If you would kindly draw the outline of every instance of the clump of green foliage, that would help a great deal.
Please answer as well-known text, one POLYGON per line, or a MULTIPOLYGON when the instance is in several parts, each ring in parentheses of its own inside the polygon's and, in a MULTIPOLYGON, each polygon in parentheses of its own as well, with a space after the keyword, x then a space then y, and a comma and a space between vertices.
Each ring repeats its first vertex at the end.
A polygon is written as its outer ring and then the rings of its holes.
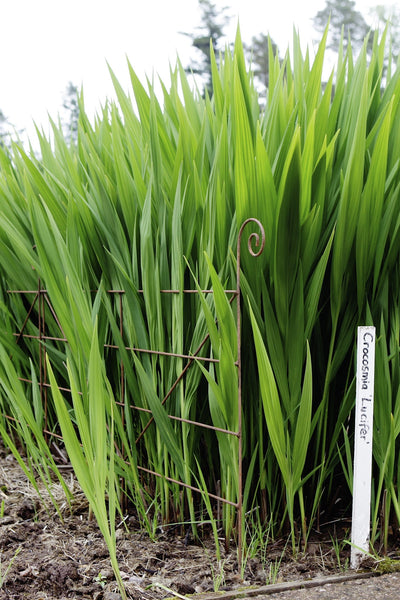
MULTIPOLYGON (((36 383, 40 359, 37 342, 27 338, 18 346, 11 332, 21 329, 33 297, 27 294, 10 295, 5 291, 45 288, 67 341, 46 341, 48 378, 47 429, 62 434, 72 464, 107 540, 116 570, 114 520, 122 490, 134 504, 143 525, 152 535, 159 520, 190 522, 195 533, 203 511, 214 519, 214 506, 207 495, 219 480, 223 496, 235 505, 239 497, 238 438, 170 419, 168 415, 236 432, 239 420, 237 397, 237 339, 233 308, 223 290, 236 288, 235 246, 239 227, 249 216, 258 218, 266 230, 266 247, 257 260, 242 253, 243 434, 244 510, 255 509, 275 534, 288 524, 294 548, 308 537, 311 525, 334 504, 336 489, 350 502, 354 356, 357 324, 374 324, 377 328, 373 538, 378 534, 380 507, 384 500, 385 513, 381 528, 386 543, 393 514, 400 521, 399 474, 400 394, 400 105, 400 71, 385 63, 385 37, 373 40, 373 51, 367 59, 366 43, 355 61, 350 48, 340 49, 337 66, 327 81, 322 81, 326 33, 313 60, 302 52, 295 34, 292 59, 288 52, 281 62, 270 50, 269 85, 265 102, 261 103, 245 62, 239 32, 233 52, 227 50, 219 69, 212 56, 213 94, 204 98, 190 88, 180 62, 172 71, 169 89, 162 83, 162 99, 149 81, 145 89, 130 64, 131 93, 125 92, 111 71, 117 99, 106 103, 92 124, 80 99, 77 143, 68 145, 56 124, 50 141, 39 132, 40 159, 16 145, 10 151, 0 147, 0 244, 2 329, 0 336, 1 434, 17 453, 12 441, 15 434, 23 442, 31 465, 49 483, 56 468, 43 438, 44 411, 36 383), (163 399, 185 364, 184 360, 126 350, 131 347, 193 355, 208 334, 199 356, 222 360, 208 365, 198 360, 162 406, 163 399), (162 290, 214 289, 214 296, 163 294, 162 290), (203 490, 199 497, 173 482, 177 479, 203 490), (137 444, 136 440, 153 411, 155 422, 137 444), (125 290, 120 304, 107 290, 125 290), (123 337, 119 325, 123 309, 123 337)), ((222 510, 222 525, 228 539, 235 535, 235 511, 229 503, 222 510)), ((48 336, 59 337, 59 325, 47 315, 48 336)), ((26 325, 26 333, 38 335, 34 318, 26 325)))

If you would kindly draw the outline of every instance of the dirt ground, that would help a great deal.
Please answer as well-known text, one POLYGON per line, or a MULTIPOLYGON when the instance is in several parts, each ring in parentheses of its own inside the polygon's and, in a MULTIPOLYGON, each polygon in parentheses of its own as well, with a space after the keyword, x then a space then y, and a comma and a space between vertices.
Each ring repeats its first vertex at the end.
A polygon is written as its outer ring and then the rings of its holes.
MULTIPOLYGON (((120 598, 108 557, 108 551, 95 521, 88 518, 88 505, 71 472, 67 468, 65 474, 75 492, 72 515, 64 502, 62 490, 55 486, 53 492, 59 501, 62 515, 62 520, 52 508, 47 512, 44 504, 26 478, 13 456, 0 446, 0 600, 64 600, 68 599, 119 600, 120 598)), ((258 555, 248 558, 243 579, 239 576, 235 550, 224 553, 220 564, 215 559, 215 548, 211 539, 203 540, 200 545, 174 527, 160 528, 155 542, 137 528, 135 518, 132 514, 125 522, 129 530, 121 523, 117 530, 117 556, 128 596, 132 599, 149 600, 198 594, 241 592, 248 590, 248 596, 252 596, 259 587, 281 582, 305 580, 344 572, 349 556, 348 546, 340 547, 317 541, 310 543, 307 552, 294 559, 290 551, 284 552, 285 545, 282 541, 271 543, 258 555)), ((279 594, 280 599, 291 598, 312 598, 312 590, 303 590, 307 595, 301 596, 301 589, 295 595, 279 594)), ((332 598, 325 593, 318 592, 315 598, 332 598)), ((396 583, 400 591, 400 578, 396 583)), ((273 593, 269 598, 279 597, 273 593)), ((380 596, 373 595, 374 600, 380 596)))

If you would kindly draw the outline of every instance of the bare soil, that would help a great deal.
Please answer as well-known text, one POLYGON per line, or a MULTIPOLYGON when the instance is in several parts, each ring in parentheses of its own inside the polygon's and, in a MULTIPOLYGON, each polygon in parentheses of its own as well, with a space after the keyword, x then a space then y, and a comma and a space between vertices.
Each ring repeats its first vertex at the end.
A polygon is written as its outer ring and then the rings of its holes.
MULTIPOLYGON (((61 487, 54 486, 53 492, 59 503, 62 519, 56 512, 43 491, 42 500, 26 478, 13 456, 0 446, 0 600, 64 600, 69 599, 120 600, 106 545, 95 521, 89 519, 88 505, 71 472, 66 469, 66 478, 74 492, 73 514, 65 503, 61 487)), ((221 563, 216 561, 214 544, 210 536, 196 544, 186 532, 174 527, 161 527, 157 532, 156 541, 152 541, 144 532, 138 530, 135 516, 131 515, 117 528, 117 552, 120 569, 129 599, 152 600, 179 595, 246 590, 253 596, 255 589, 272 583, 301 580, 341 573, 348 562, 349 554, 348 546, 340 549, 340 556, 331 543, 316 539, 309 544, 307 552, 294 558, 290 551, 285 551, 285 541, 271 542, 263 554, 248 558, 243 577, 239 576, 236 551, 223 552, 221 563)), ((310 590, 305 590, 308 600, 313 597, 310 590)), ((280 597, 291 598, 285 591, 280 597)), ((293 597, 300 598, 299 589, 293 597)))

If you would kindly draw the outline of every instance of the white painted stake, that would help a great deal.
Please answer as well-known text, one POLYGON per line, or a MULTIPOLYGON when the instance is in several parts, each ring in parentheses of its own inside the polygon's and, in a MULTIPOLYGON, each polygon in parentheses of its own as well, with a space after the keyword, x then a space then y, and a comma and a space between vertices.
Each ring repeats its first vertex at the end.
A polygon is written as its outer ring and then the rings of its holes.
POLYGON ((375 327, 358 327, 357 354, 356 398, 354 460, 353 497, 351 544, 351 568, 355 569, 359 567, 362 559, 369 550, 371 502, 371 482, 372 460, 373 425, 374 388, 375 352, 375 327))

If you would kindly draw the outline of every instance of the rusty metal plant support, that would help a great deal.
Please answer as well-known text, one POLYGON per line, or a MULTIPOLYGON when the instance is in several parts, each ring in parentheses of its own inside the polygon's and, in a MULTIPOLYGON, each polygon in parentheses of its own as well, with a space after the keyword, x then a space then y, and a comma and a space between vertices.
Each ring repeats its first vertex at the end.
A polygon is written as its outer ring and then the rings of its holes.
POLYGON ((260 221, 254 218, 248 218, 242 225, 239 231, 237 245, 237 254, 236 258, 237 266, 236 276, 237 288, 236 292, 237 298, 237 337, 238 353, 237 351, 238 361, 238 462, 239 484, 237 509, 238 521, 238 555, 239 565, 242 561, 243 537, 243 499, 242 444, 242 376, 241 353, 241 302, 240 279, 241 247, 241 241, 244 228, 250 223, 254 223, 260 228, 260 233, 253 233, 248 237, 248 250, 252 257, 257 257, 263 252, 265 244, 265 231, 260 221), (258 248, 257 252, 253 250, 253 243, 258 248), (261 233, 261 244, 260 241, 260 235, 261 233))
MULTIPOLYGON (((254 223, 260 231, 251 233, 248 238, 247 247, 251 256, 258 257, 263 251, 265 244, 265 233, 262 224, 256 218, 249 218, 243 222, 238 234, 236 260, 236 289, 225 290, 225 294, 230 294, 230 304, 236 298, 237 351, 238 389, 238 431, 233 431, 219 428, 208 424, 186 419, 175 415, 167 415, 172 420, 234 436, 238 438, 238 478, 237 503, 233 502, 216 494, 209 493, 209 497, 234 507, 237 511, 238 551, 239 566, 242 561, 244 524, 243 519, 242 420, 242 373, 241 350, 241 292, 240 288, 241 262, 241 243, 244 230, 248 224, 254 223)), ((49 341, 68 342, 48 296, 47 290, 43 289, 39 278, 37 290, 8 290, 8 294, 33 294, 34 298, 31 304, 24 322, 19 332, 15 334, 17 344, 23 338, 37 339, 39 344, 39 376, 38 380, 42 404, 44 409, 44 434, 47 442, 49 436, 62 439, 60 436, 48 430, 48 404, 47 393, 50 386, 47 380, 46 345, 49 341), (58 337, 46 335, 46 304, 62 335, 58 337), (36 303, 38 303, 38 336, 24 333, 36 303)), ((125 346, 125 350, 137 353, 143 353, 185 359, 186 363, 182 370, 161 402, 163 406, 184 377, 190 367, 199 360, 211 363, 219 363, 218 359, 200 356, 200 352, 209 339, 208 333, 196 349, 193 354, 178 354, 152 349, 136 348, 125 346)), ((124 332, 123 298, 124 290, 108 290, 108 294, 118 296, 119 332, 122 340, 124 332)), ((203 492, 199 489, 182 481, 173 479, 137 464, 138 469, 153 476, 162 477, 173 483, 196 492, 203 492)), ((125 405, 125 371, 127 367, 120 357, 120 401, 115 402, 123 409, 125 405)), ((154 417, 149 409, 129 404, 131 409, 149 413, 150 418, 136 439, 137 445, 154 421, 154 417)), ((182 290, 161 290, 161 293, 174 294, 186 293, 191 294, 199 294, 198 290, 186 289, 182 290)), ((114 344, 104 344, 106 348, 119 350, 119 346, 114 344)), ((124 447, 117 450, 123 458, 125 453, 124 447)), ((69 388, 59 387, 60 391, 71 392, 69 388)), ((21 378, 22 381, 32 384, 32 380, 21 378)), ((213 290, 202 290, 202 293, 213 293, 213 290)), ((124 410, 122 410, 122 420, 125 424, 124 410)))

